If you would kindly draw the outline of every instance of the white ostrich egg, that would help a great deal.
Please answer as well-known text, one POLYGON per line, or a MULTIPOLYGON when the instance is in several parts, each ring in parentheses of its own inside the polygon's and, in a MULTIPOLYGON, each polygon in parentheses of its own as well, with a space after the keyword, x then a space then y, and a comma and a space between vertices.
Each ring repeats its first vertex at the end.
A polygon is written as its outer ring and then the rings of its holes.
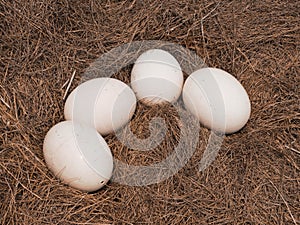
POLYGON ((83 83, 71 92, 66 101, 64 109, 64 115, 66 120, 72 120, 95 127, 101 135, 106 135, 114 132, 122 127, 129 122, 133 115, 136 107, 136 96, 129 86, 119 80, 112 78, 96 78, 83 83))
POLYGON ((98 190, 108 182, 112 175, 113 165, 113 158, 110 150, 104 139, 100 135, 94 128, 77 123, 73 121, 65 121, 57 124, 49 130, 44 139, 43 148, 44 157, 47 165, 54 174, 65 183, 72 187, 80 190, 89 192, 98 190))
POLYGON ((183 99, 185 106, 190 112, 196 116, 203 125, 211 129, 224 133, 233 133, 241 129, 247 122, 250 116, 251 108, 250 100, 246 91, 242 85, 234 76, 223 70, 215 68, 203 68, 192 73, 185 82, 183 89, 183 99))
POLYGON ((135 93, 137 97, 137 99, 149 105, 162 103, 167 102, 174 102, 178 99, 181 94, 183 82, 183 74, 180 66, 177 60, 169 52, 159 49, 152 49, 145 52, 138 57, 133 67, 131 74, 131 86, 135 93))

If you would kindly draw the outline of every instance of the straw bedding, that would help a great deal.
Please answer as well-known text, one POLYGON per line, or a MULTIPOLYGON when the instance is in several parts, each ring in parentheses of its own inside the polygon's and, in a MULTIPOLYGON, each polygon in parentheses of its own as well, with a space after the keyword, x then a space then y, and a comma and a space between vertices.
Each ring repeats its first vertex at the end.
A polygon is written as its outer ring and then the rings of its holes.
MULTIPOLYGON (((181 1, 177 0, 165 1, 66 1, 20 1, 10 1, 0 0, 0 200, 0 224, 184 224, 300 224, 300 102, 299 98, 300 78, 300 4, 295 1, 181 1), (79 84, 81 75, 90 64, 102 54, 122 44, 138 40, 161 40, 179 44, 196 53, 210 66, 221 68, 231 73, 243 84, 249 95, 252 106, 251 118, 242 130, 225 138, 216 160, 204 171, 198 172, 199 162, 207 144, 210 131, 201 126, 196 151, 186 165, 175 175, 159 183, 141 187, 129 186, 110 181, 103 189, 93 193, 82 193, 61 183, 46 167, 42 151, 43 138, 50 127, 63 120, 64 96, 67 84, 73 72, 77 71, 69 92, 79 84)), ((181 128, 178 114, 173 106, 151 107, 138 103, 137 111, 130 126, 138 138, 147 138, 150 134, 149 121, 156 116, 164 117, 167 133, 162 143, 150 152, 137 151, 127 148, 113 134, 105 137, 116 159, 134 165, 149 165, 159 162, 172 153, 177 144, 181 128)), ((128 83, 130 74, 129 66, 114 76, 128 83)))

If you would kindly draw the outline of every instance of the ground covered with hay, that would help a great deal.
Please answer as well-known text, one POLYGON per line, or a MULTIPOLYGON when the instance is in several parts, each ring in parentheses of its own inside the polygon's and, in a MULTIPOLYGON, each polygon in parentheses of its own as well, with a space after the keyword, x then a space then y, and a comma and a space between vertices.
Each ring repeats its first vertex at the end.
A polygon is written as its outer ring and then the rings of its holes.
MULTIPOLYGON (((296 1, 186 1, 174 0, 161 2, 144 0, 128 1, 49 1, 10 1, 0 0, 0 203, 0 224, 140 224, 300 224, 300 102, 299 98, 300 78, 300 4, 296 1), (173 176, 160 183, 142 187, 133 187, 111 182, 102 189, 94 193, 82 193, 61 183, 46 167, 42 151, 43 138, 50 127, 63 120, 64 95, 71 75, 76 72, 70 91, 80 83, 80 76, 92 61, 116 46, 136 40, 162 40, 179 44, 197 53, 209 66, 221 68, 231 73, 243 84, 249 95, 252 105, 252 115, 246 127, 237 133, 226 137, 215 161, 203 173, 197 170, 210 133, 206 128, 201 127, 197 149, 185 167, 173 176)), ((158 115, 164 118, 169 129, 161 145, 149 153, 130 150, 123 146, 114 135, 105 137, 115 157, 130 164, 145 165, 160 161, 168 155, 176 145, 180 126, 177 113, 168 105, 158 108, 139 105, 131 126, 138 137, 146 138, 149 133, 148 121, 158 115)), ((128 83, 130 74, 129 67, 116 76, 128 83)))

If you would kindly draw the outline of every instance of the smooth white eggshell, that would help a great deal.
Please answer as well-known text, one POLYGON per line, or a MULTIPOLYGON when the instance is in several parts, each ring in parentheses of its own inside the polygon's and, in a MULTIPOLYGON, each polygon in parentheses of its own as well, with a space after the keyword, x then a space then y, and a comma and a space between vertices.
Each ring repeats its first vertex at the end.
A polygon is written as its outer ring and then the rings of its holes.
POLYGON ((131 74, 131 85, 138 99, 145 103, 149 105, 154 104, 159 104, 165 102, 174 102, 178 99, 180 95, 182 90, 183 80, 183 74, 180 66, 178 62, 171 54, 166 51, 159 49, 152 49, 145 52, 138 57, 133 67, 131 74))
POLYGON ((192 73, 185 82, 183 89, 183 100, 186 108, 199 119, 202 124, 211 129, 225 133, 233 133, 241 129, 247 122, 250 116, 251 110, 250 100, 246 91, 239 81, 234 76, 223 70, 215 68, 203 68, 192 73))
POLYGON ((86 124, 96 128, 101 135, 106 135, 114 132, 122 127, 129 122, 133 115, 136 107, 136 98, 134 93, 129 86, 119 80, 111 78, 96 78, 83 83, 71 92, 66 101, 64 109, 64 115, 66 120, 72 120, 86 124))
POLYGON ((82 125, 73 121, 65 121, 57 124, 50 129, 46 135, 44 140, 43 149, 44 157, 47 165, 52 172, 65 183, 76 189, 89 192, 98 190, 105 185, 112 175, 113 165, 113 158, 110 150, 105 141, 94 128, 82 125))

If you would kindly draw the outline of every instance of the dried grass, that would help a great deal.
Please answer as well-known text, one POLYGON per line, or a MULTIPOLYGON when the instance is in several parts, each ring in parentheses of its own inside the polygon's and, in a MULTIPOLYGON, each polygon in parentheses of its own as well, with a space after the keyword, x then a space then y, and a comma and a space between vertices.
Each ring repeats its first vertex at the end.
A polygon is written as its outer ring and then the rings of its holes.
MULTIPOLYGON (((59 1, 10 1, 0 0, 0 193, 0 224, 138 224, 300 224, 300 102, 299 98, 300 82, 300 4, 296 1, 184 1, 174 0, 162 2, 158 1, 59 1), (208 65, 221 68, 235 75, 248 91, 252 104, 252 116, 246 127, 238 133, 226 137, 217 158, 205 172, 198 172, 198 164, 206 145, 209 131, 201 127, 199 144, 195 153, 187 165, 174 176, 160 183, 144 187, 130 187, 111 182, 104 188, 92 194, 81 193, 59 182, 47 169, 42 154, 42 141, 48 129, 63 119, 64 93, 75 69, 77 74, 71 84, 70 91, 76 87, 85 68, 100 55, 117 46, 135 40, 150 40, 148 39, 169 41, 180 44, 196 52, 208 65)), ((159 161, 169 154, 177 143, 179 128, 175 112, 173 117, 165 117, 167 125, 171 128, 162 144, 152 153, 139 152, 124 148, 112 134, 106 138, 116 158, 138 165, 146 165, 159 161)), ((138 135, 149 134, 147 121, 157 115, 172 114, 172 108, 165 106, 159 110, 139 104, 132 126, 138 135)), ((122 80, 128 81, 129 71, 118 74, 122 80)))

